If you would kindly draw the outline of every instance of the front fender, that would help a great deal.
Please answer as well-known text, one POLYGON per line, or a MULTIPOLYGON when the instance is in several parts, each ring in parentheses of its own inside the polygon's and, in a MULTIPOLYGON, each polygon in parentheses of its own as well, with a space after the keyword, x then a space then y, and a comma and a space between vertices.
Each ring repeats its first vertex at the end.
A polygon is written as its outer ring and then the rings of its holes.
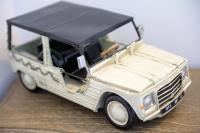
POLYGON ((97 112, 100 108, 104 108, 104 104, 106 99, 107 98, 112 95, 116 95, 124 99, 130 106, 134 111, 140 120, 141 119, 142 119, 141 113, 139 112, 141 112, 139 106, 140 108, 140 101, 139 94, 128 91, 118 89, 120 88, 115 88, 111 86, 108 86, 106 87, 100 91, 100 94, 97 100, 96 109, 97 112))

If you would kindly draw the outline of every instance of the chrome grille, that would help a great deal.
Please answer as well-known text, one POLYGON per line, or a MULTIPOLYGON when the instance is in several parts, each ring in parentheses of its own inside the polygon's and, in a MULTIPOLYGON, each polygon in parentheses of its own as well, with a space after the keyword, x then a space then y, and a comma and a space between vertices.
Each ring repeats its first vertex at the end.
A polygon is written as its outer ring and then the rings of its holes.
POLYGON ((161 88, 159 89, 157 93, 159 105, 160 106, 164 105, 165 103, 173 99, 181 89, 181 87, 180 87, 182 83, 182 76, 180 73, 179 75, 175 77, 172 81, 161 88))

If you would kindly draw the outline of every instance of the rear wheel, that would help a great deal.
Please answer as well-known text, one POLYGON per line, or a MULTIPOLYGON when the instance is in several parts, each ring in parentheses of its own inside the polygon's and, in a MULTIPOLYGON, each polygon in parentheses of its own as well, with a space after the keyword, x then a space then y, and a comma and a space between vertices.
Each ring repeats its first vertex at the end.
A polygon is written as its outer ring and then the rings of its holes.
POLYGON ((19 76, 21 81, 25 88, 29 90, 30 91, 37 91, 38 89, 35 81, 33 77, 28 74, 27 74, 23 72, 19 72, 19 76))
POLYGON ((135 123, 136 125, 137 119, 137 115, 136 117, 135 113, 128 103, 120 97, 118 96, 111 96, 109 97, 108 97, 105 103, 105 113, 109 121, 114 125, 118 127, 123 129, 127 129, 131 128, 135 123))

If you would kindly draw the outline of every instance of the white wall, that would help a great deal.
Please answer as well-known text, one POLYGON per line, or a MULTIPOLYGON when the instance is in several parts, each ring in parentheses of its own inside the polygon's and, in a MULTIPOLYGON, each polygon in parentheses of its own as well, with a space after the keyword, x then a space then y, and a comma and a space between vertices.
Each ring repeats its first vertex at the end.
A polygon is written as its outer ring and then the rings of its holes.
POLYGON ((7 55, 8 53, 6 49, 6 24, 5 19, 12 16, 12 12, 11 1, 10 1, 2 0, 4 1, 0 1, 0 101, 2 97, 7 88, 8 88, 9 84, 11 84, 14 78, 13 74, 12 74, 10 65, 8 61, 8 57, 7 55))
MULTIPOLYGON (((129 15, 134 16, 135 20, 138 24, 143 24, 145 28, 144 39, 147 42, 155 46, 175 53, 185 57, 189 60, 190 67, 195 68, 200 68, 200 61, 198 58, 200 55, 200 50, 199 46, 200 38, 200 1, 198 0, 135 0, 68 0, 70 1, 81 4, 97 7, 120 13, 129 15)), ((10 67, 7 60, 7 53, 5 52, 6 40, 6 32, 5 19, 15 16, 20 15, 39 8, 59 0, 36 0, 32 1, 24 0, 1 0, 0 3, 0 40, 1 45, 0 52, 0 87, 4 88, 10 84, 8 79, 12 79, 13 75, 10 70, 10 67)), ((18 33, 14 35, 15 39, 18 41, 24 40, 26 36, 18 33)), ((2 94, 1 91, 3 89, 0 89, 0 95, 2 94)))

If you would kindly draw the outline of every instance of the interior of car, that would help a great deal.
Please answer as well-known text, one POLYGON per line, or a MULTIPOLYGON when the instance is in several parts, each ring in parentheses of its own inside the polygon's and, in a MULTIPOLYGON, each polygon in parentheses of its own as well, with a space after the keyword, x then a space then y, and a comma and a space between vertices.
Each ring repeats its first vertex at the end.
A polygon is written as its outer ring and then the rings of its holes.
MULTIPOLYGON (((66 73, 64 75, 66 74, 67 75, 71 78, 77 80, 82 80, 86 78, 87 76, 87 72, 86 68, 83 68, 79 69, 77 61, 77 57, 81 56, 80 55, 79 51, 77 50, 73 47, 64 43, 54 40, 50 40, 49 42, 50 46, 50 50, 53 64, 55 67, 59 67, 64 69, 66 73)), ((41 62, 43 60, 42 45, 38 45, 38 51, 41 51, 38 57, 38 58, 41 62)))
MULTIPOLYGON (((41 38, 36 38, 38 39, 35 39, 25 44, 18 46, 17 45, 14 49, 14 51, 16 51, 25 56, 30 58, 31 59, 38 61, 36 60, 38 60, 38 56, 42 50, 42 48, 41 50, 42 46, 41 38), (37 48, 41 47, 40 49, 37 48)), ((41 59, 40 61, 42 61, 41 59)))
MULTIPOLYGON (((79 69, 77 59, 77 57, 81 56, 81 55, 78 50, 74 48, 74 47, 58 41, 50 39, 49 43, 50 45, 50 49, 53 65, 57 67, 63 68, 70 78, 74 78, 79 80, 81 79, 85 79, 87 76, 87 70, 88 69, 84 68, 79 69)), ((107 37, 98 40, 90 43, 91 44, 87 46, 86 45, 84 54, 88 64, 92 65, 96 63, 102 59, 107 57, 108 55, 112 53, 114 48, 115 50, 119 47, 118 46, 114 47, 112 46, 116 46, 114 42, 109 41, 107 37)), ((15 49, 16 50, 35 60, 40 60, 38 61, 43 62, 43 48, 41 40, 41 38, 39 38, 35 40, 24 45, 20 46, 15 49)))
POLYGON ((112 41, 107 37, 109 36, 105 36, 101 38, 96 41, 90 43, 90 45, 88 45, 85 49, 85 54, 86 60, 87 60, 89 65, 92 65, 96 63, 102 59, 107 57, 111 55, 117 51, 119 47, 119 44, 115 43, 117 42, 112 41))
MULTIPOLYGON (((81 56, 78 50, 71 46, 61 42, 54 40, 50 40, 49 45, 50 43, 50 50, 52 58, 53 64, 57 67, 63 68, 65 71, 66 72, 71 74, 82 78, 85 79, 87 75, 87 70, 88 69, 84 68, 79 69, 77 59, 77 57, 81 56)), ((84 53, 88 64, 90 65, 94 64, 104 58, 105 58, 118 49, 118 45, 114 42, 110 41, 108 37, 104 37, 104 38, 98 40, 90 43, 85 49, 85 53, 84 53)), ((72 75, 71 78, 74 78, 72 75)))
POLYGON ((101 46, 99 42, 97 41, 95 42, 94 42, 86 47, 85 50, 85 54, 86 60, 87 60, 89 65, 95 64, 97 62, 103 58, 100 56, 100 55, 102 51, 103 51, 101 46))

